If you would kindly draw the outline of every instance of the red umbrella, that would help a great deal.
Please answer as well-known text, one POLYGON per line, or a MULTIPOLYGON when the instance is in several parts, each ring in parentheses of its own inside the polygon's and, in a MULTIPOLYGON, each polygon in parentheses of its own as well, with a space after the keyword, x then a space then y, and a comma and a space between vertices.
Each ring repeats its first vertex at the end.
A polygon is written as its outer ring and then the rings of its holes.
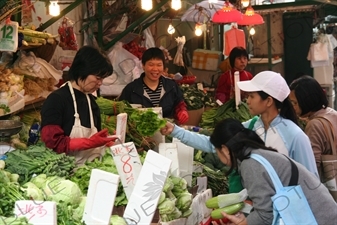
POLYGON ((237 22, 238 25, 259 25, 264 23, 262 16, 254 12, 254 10, 250 5, 246 10, 245 14, 242 15, 242 19, 238 21, 237 22))
POLYGON ((242 13, 233 7, 230 3, 226 2, 221 10, 219 10, 213 15, 212 20, 213 23, 229 23, 236 22, 242 20, 242 13))

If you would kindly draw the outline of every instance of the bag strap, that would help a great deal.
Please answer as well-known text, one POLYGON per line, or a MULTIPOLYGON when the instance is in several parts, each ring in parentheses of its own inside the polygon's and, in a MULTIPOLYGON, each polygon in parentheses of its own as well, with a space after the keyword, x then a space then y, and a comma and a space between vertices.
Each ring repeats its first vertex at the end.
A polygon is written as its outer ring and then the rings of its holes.
MULTIPOLYGON (((253 153, 249 156, 254 159, 263 165, 268 173, 274 185, 276 192, 282 188, 283 186, 278 176, 273 167, 269 162, 269 161, 264 158, 263 156, 253 153)), ((290 186, 296 185, 298 182, 298 169, 296 165, 288 158, 290 160, 292 168, 292 175, 290 180, 289 185, 290 186)))
POLYGON ((254 126, 256 122, 259 118, 258 116, 254 116, 251 120, 249 125, 248 128, 248 129, 253 130, 254 126))
POLYGON ((315 117, 315 119, 318 119, 323 125, 325 133, 327 134, 330 142, 332 153, 333 155, 337 155, 337 141, 335 137, 334 129, 330 121, 324 117, 315 117), (328 127, 327 125, 328 122, 328 127), (330 131, 329 129, 330 127, 330 131))

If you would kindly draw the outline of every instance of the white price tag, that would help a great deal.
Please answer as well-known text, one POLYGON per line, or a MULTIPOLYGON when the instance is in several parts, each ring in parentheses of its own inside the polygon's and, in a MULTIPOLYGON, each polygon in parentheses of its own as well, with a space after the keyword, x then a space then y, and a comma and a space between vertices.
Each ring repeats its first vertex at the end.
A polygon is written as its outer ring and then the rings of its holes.
POLYGON ((126 195, 128 199, 129 199, 134 189, 135 185, 140 173, 142 166, 137 150, 133 142, 123 143, 125 144, 115 145, 110 147, 113 158, 124 189, 126 195))
POLYGON ((11 21, 8 23, 5 22, 5 21, 0 24, 0 51, 7 51, 16 52, 18 47, 18 22, 11 21))
MULTIPOLYGON (((21 201, 16 201, 15 206, 14 212, 16 217, 26 217, 30 224, 37 225, 55 225, 57 224, 56 209, 56 203, 51 201, 43 201, 23 200, 19 200, 21 201)), ((16 223, 12 221, 11 223, 8 223, 8 225, 12 223, 16 223)), ((5 223, 6 225, 6 221, 1 221, 5 223)))

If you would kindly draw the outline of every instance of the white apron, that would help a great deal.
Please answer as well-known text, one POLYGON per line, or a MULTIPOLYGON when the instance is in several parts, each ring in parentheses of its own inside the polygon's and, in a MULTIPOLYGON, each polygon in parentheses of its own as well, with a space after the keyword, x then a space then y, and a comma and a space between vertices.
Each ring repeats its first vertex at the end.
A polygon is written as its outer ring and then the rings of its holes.
MULTIPOLYGON (((97 133, 97 128, 95 127, 92 112, 90 99, 87 93, 86 96, 88 102, 90 117, 90 128, 85 127, 81 125, 81 121, 79 115, 77 111, 77 107, 76 100, 73 88, 71 84, 72 83, 68 81, 69 90, 70 90, 73 99, 74 107, 75 115, 74 113, 75 120, 70 134, 70 138, 88 138, 92 136, 93 134, 97 133)), ((76 161, 76 166, 79 166, 85 163, 87 160, 90 161, 94 160, 95 158, 99 158, 103 155, 105 147, 99 147, 95 148, 85 150, 77 151, 72 151, 68 154, 74 156, 76 161)))

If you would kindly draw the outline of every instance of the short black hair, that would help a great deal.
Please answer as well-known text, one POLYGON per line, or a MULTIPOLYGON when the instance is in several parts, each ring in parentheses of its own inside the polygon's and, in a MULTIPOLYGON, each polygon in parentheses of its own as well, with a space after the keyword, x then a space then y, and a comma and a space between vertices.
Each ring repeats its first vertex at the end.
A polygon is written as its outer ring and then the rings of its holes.
POLYGON ((248 60, 249 58, 248 54, 245 48, 238 46, 236 47, 235 47, 230 51, 229 58, 230 64, 233 69, 235 64, 235 60, 237 57, 246 56, 248 60))
POLYGON ((82 46, 78 51, 75 56, 71 66, 68 72, 68 76, 70 81, 84 80, 90 75, 95 75, 103 78, 108 76, 113 73, 113 67, 109 58, 100 50, 94 47, 90 46, 82 46))
POLYGON ((151 47, 153 48, 149 48, 143 53, 142 58, 142 64, 145 65, 147 61, 154 59, 162 60, 165 69, 165 56, 163 52, 160 48, 156 47, 151 47))
POLYGON ((299 78, 294 80, 290 85, 290 90, 294 91, 294 93, 297 99, 298 105, 301 109, 302 113, 301 112, 301 116, 306 114, 309 112, 315 112, 319 110, 328 106, 328 100, 326 94, 320 84, 312 77, 308 75, 304 75, 299 78))

